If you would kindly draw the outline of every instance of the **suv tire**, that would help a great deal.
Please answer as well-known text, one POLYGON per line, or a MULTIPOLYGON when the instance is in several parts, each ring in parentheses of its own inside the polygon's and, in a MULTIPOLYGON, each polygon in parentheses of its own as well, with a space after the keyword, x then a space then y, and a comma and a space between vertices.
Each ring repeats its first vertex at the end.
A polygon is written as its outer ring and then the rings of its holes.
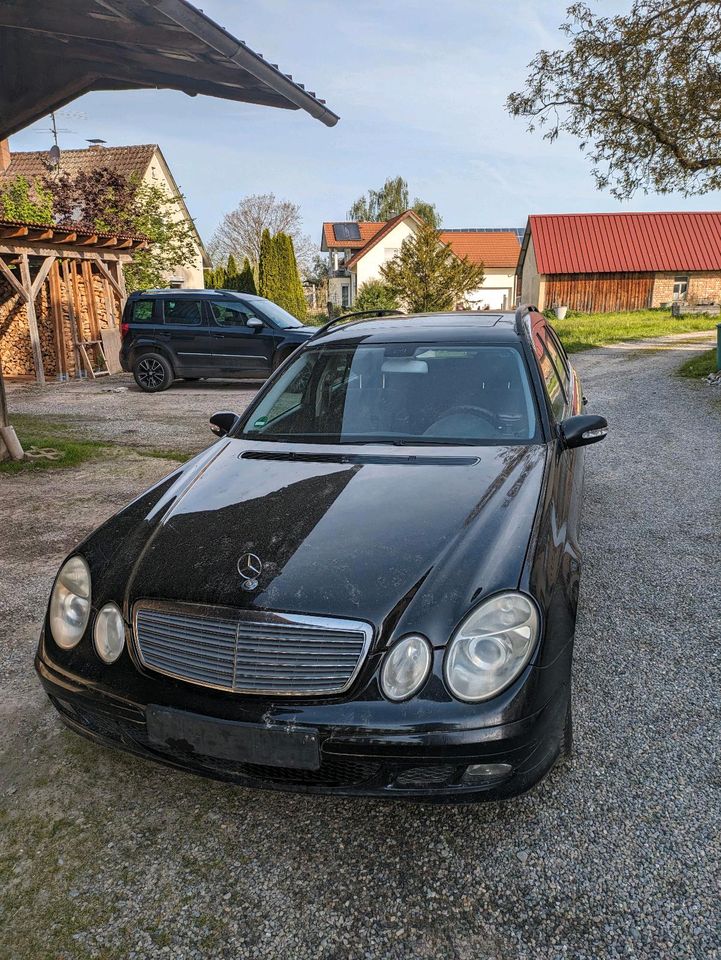
POLYGON ((133 366, 133 376, 140 389, 146 392, 159 392, 168 388, 174 380, 173 372, 170 364, 164 356, 158 353, 144 353, 138 357, 133 366))

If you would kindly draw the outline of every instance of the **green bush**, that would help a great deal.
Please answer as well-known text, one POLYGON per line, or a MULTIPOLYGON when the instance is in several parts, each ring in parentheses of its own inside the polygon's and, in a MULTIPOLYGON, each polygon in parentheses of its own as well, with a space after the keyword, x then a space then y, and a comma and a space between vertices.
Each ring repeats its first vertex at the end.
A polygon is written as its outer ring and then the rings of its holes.
POLYGON ((369 280, 359 288, 352 307, 352 311, 393 310, 399 309, 398 299, 384 282, 380 280, 369 280))

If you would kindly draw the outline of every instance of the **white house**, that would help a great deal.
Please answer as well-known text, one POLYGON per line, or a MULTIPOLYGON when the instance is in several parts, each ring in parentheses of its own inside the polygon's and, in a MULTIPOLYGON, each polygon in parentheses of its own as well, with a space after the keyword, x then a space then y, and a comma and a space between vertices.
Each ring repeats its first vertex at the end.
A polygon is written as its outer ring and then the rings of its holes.
POLYGON ((89 173, 101 167, 107 167, 126 177, 136 177, 153 186, 161 186, 171 197, 180 197, 180 203, 174 208, 173 215, 180 220, 186 220, 194 235, 195 255, 191 264, 174 266, 165 279, 169 287, 204 288, 203 267, 212 265, 176 182, 158 144, 152 144, 109 147, 103 146, 93 146, 89 148, 63 150, 60 155, 59 168, 50 168, 47 151, 10 151, 8 141, 4 140, 0 144, 0 188, 5 187, 17 177, 24 177, 30 185, 46 176, 53 169, 57 169, 72 176, 82 172, 89 173))
MULTIPOLYGON (((321 250, 329 256, 329 297, 334 306, 351 308, 358 291, 366 281, 381 278, 380 267, 399 253, 403 240, 416 233, 422 221, 411 209, 386 222, 327 222, 323 224, 321 250)), ((465 300, 470 309, 511 309, 516 303, 516 269, 520 248, 518 232, 513 229, 478 228, 474 229, 449 229, 440 231, 440 240, 445 243, 460 257, 467 257, 472 263, 484 265, 485 278, 482 286, 466 295, 465 300)))

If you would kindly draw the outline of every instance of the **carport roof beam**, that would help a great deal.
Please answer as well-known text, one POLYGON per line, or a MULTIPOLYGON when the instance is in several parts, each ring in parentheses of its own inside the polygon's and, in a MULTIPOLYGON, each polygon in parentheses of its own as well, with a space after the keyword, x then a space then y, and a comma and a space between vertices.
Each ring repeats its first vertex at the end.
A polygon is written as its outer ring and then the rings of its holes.
POLYGON ((23 0, 0 0, 0 61, 4 63, 0 83, 0 140, 90 90, 164 88, 287 109, 302 109, 330 127, 340 119, 322 101, 185 0, 76 0, 60 9, 57 0, 35 0, 30 6, 23 0))

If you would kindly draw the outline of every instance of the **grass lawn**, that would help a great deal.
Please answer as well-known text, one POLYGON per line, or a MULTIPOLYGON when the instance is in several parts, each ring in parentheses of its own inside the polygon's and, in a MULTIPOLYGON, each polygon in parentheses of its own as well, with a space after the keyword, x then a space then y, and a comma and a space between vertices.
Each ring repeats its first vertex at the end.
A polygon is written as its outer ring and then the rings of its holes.
POLYGON ((702 315, 688 315, 674 318, 670 311, 661 308, 629 312, 586 314, 571 312, 561 321, 551 317, 551 321, 568 352, 572 353, 599 346, 624 341, 630 341, 671 334, 711 330, 715 328, 719 318, 702 315))
POLYGON ((127 451, 140 456, 149 457, 183 463, 190 459, 194 454, 183 451, 127 447, 106 443, 79 440, 63 432, 63 425, 45 424, 45 432, 40 432, 34 425, 35 418, 18 415, 12 419, 22 446, 26 453, 34 448, 39 449, 49 448, 57 451, 62 455, 57 459, 29 459, 21 461, 3 460, 0 464, 0 474, 11 474, 45 469, 74 467, 92 458, 111 455, 115 451, 127 451))
POLYGON ((94 443, 63 439, 56 437, 39 436, 26 434, 19 434, 18 438, 26 452, 34 448, 42 449, 51 448, 62 455, 57 459, 52 460, 43 458, 19 461, 7 460, 0 462, 0 473, 14 473, 34 471, 44 469, 76 466, 98 454, 102 447, 94 443))
POLYGON ((717 371, 717 352, 715 348, 694 357, 693 357, 682 364, 677 372, 679 376, 692 379, 704 377, 717 371))

